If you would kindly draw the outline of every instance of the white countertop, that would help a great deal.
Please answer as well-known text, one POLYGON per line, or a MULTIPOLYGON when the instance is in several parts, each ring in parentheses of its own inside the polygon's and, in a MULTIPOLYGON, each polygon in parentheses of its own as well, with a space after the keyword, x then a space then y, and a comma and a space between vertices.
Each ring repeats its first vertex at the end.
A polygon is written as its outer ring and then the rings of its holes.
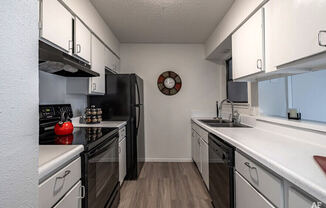
POLYGON ((39 183, 40 183, 49 177, 55 172, 61 168, 69 162, 78 157, 80 153, 81 153, 85 150, 84 149, 83 145, 39 145, 39 166, 38 170, 39 174, 39 183))
POLYGON ((80 124, 79 121, 79 117, 74 117, 76 118, 72 118, 72 123, 74 127, 102 127, 115 128, 119 128, 119 129, 125 126, 126 126, 127 122, 125 121, 102 121, 101 123, 95 124, 80 124))
MULTIPOLYGON (((273 131, 263 129, 259 127, 249 128, 212 128, 199 121, 199 118, 191 118, 194 122, 203 128, 219 137, 232 145, 236 148, 247 154, 259 162, 279 175, 324 203, 326 203, 326 175, 312 157, 316 155, 326 156, 326 146, 323 144, 306 141, 300 138, 296 138, 278 133, 278 128, 276 125, 273 131)), ((322 135, 318 135, 319 138, 322 135)))

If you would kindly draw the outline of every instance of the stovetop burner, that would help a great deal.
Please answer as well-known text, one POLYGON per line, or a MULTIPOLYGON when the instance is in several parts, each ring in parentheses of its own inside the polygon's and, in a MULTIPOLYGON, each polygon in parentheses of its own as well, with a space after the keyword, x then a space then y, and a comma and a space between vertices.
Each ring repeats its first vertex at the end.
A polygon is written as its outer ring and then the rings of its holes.
POLYGON ((118 128, 101 128, 89 127, 85 127, 83 128, 74 128, 74 130, 72 134, 63 136, 59 136, 55 135, 54 130, 52 130, 45 132, 39 136, 39 144, 44 145, 84 145, 84 147, 85 151, 89 150, 93 148, 105 140, 110 138, 115 139, 111 136, 118 133, 118 128))

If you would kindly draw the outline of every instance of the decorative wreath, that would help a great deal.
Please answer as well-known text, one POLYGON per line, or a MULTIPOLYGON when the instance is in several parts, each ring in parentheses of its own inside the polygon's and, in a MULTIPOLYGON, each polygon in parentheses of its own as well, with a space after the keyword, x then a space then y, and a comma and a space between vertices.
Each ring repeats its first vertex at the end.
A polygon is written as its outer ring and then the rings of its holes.
POLYGON ((180 90, 182 86, 182 82, 180 76, 174 72, 170 71, 165 71, 167 72, 163 72, 159 77, 157 83, 159 90, 164 94, 170 96, 177 94, 180 90))

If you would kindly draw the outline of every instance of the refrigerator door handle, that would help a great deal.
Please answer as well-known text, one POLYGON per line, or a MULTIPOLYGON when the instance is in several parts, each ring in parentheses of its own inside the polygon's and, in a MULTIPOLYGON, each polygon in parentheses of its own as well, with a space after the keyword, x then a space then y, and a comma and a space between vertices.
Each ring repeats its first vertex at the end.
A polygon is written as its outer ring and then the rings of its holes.
POLYGON ((141 115, 140 107, 143 105, 140 104, 135 105, 136 108, 138 108, 138 115, 137 119, 138 117, 137 122, 136 131, 136 135, 138 135, 138 131, 140 123, 140 113, 141 115))
POLYGON ((136 86, 138 99, 138 103, 135 104, 138 105, 140 104, 140 95, 139 88, 137 80, 137 77, 135 81, 136 81, 136 86))

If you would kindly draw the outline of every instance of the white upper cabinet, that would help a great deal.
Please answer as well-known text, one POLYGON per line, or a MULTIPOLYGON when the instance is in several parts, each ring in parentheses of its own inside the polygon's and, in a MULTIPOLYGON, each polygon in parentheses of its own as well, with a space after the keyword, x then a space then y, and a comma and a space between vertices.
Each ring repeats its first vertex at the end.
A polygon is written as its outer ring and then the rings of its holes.
POLYGON ((114 55, 114 69, 118 74, 120 71, 120 59, 114 55))
POLYGON ((115 72, 119 73, 120 70, 119 63, 120 60, 107 48, 105 48, 106 64, 105 66, 111 70, 115 71, 115 72))
POLYGON ((77 18, 75 20, 75 47, 74 51, 75 55, 76 55, 85 60, 88 62, 90 62, 91 56, 91 33, 85 25, 77 18))
POLYGON ((61 48, 67 52, 71 52, 73 46, 72 37, 73 26, 72 21, 73 23, 73 17, 69 11, 57 0, 42 0, 40 9, 41 13, 40 17, 41 23, 41 28, 40 33, 41 37, 53 43, 61 48))
POLYGON ((320 0, 311 0, 307 1, 301 0, 271 0, 266 8, 266 42, 267 46, 270 51, 268 64, 271 68, 285 64, 310 56, 317 54, 326 50, 326 38, 326 14, 325 10, 326 6, 326 1, 320 0))
POLYGON ((91 43, 92 41, 91 54, 92 70, 99 73, 101 75, 98 77, 94 77, 90 78, 89 87, 89 93, 92 94, 104 94, 105 92, 105 46, 93 35, 92 34, 91 43))
POLYGON ((265 61, 264 24, 264 8, 259 10, 240 27, 232 36, 232 55, 233 79, 238 79, 244 77, 262 72, 265 70, 265 61))

